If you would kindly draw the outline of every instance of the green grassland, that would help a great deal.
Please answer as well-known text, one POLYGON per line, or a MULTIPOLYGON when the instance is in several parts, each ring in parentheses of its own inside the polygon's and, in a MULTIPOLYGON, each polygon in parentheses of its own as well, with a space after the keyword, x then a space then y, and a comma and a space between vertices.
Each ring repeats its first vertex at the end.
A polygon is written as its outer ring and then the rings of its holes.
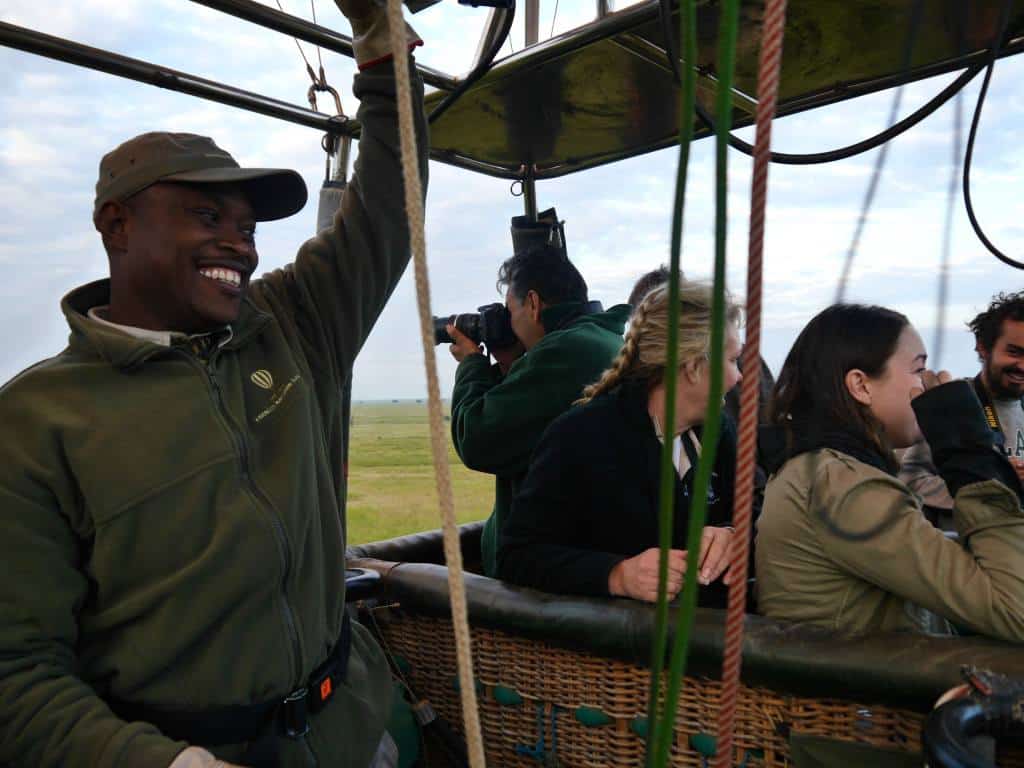
MULTIPOLYGON (((349 544, 357 544, 440 527, 440 516, 429 439, 427 403, 402 401, 397 403, 354 403, 352 410, 347 517, 349 544)), ((493 476, 469 470, 462 465, 451 444, 449 423, 446 419, 445 426, 448 441, 457 519, 461 522, 479 520, 489 515, 493 501, 493 476)))

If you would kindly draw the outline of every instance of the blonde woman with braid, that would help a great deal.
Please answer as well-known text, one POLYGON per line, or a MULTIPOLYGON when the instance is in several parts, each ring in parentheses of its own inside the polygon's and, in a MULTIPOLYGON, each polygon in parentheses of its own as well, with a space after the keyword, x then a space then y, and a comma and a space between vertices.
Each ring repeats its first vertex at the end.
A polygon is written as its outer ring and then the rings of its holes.
MULTIPOLYGON (((586 388, 577 406, 554 421, 541 439, 499 538, 498 575, 505 580, 551 592, 604 596, 613 595, 654 602, 657 590, 659 481, 662 440, 672 440, 676 468, 675 513, 668 588, 672 598, 681 590, 688 555, 685 542, 696 465, 701 452, 701 424, 708 404, 711 292, 707 285, 682 281, 676 423, 666 428, 662 423, 666 390, 664 382, 668 322, 668 297, 665 285, 649 292, 636 309, 620 355, 596 383, 586 388)), ((701 605, 724 605, 723 579, 733 534, 728 525, 732 509, 735 432, 729 419, 724 419, 708 499, 708 517, 698 557, 701 605)), ((723 388, 730 389, 741 379, 737 366, 739 309, 728 303, 723 388)))

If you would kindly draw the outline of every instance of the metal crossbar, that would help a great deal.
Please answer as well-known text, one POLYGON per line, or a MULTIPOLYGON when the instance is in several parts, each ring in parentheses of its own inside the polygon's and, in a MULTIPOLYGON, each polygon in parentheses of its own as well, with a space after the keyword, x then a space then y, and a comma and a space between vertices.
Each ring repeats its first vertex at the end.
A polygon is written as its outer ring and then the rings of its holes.
MULTIPOLYGON (((274 31, 280 32, 346 56, 350 58, 354 56, 351 37, 336 32, 327 28, 251 0, 190 0, 193 2, 274 31)), ((425 84, 446 91, 454 89, 458 82, 456 78, 433 68, 417 64, 417 69, 425 84)))
POLYGON ((141 60, 128 57, 4 22, 0 22, 0 45, 6 46, 42 56, 224 104, 338 135, 349 135, 357 130, 358 124, 354 121, 339 121, 313 110, 141 60))

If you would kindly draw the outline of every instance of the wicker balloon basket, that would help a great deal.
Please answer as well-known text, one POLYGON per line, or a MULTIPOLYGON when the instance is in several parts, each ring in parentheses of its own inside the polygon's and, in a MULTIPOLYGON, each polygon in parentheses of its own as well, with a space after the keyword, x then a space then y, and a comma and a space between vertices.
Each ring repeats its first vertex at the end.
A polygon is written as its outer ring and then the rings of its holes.
MULTIPOLYGON (((649 672, 640 666, 564 649, 479 627, 472 632, 473 653, 488 766, 642 766, 649 672)), ((734 766, 792 766, 794 742, 819 737, 830 742, 850 742, 912 757, 921 750, 922 713, 837 699, 821 699, 784 695, 766 688, 741 687, 736 720, 734 766)), ((407 614, 394 607, 373 610, 384 644, 411 687, 458 731, 462 721, 451 623, 447 620, 407 614)), ((679 705, 671 765, 706 767, 715 751, 714 734, 721 687, 717 681, 687 676, 679 705)), ((1000 766, 1024 766, 1024 752, 1001 755, 1000 766)))

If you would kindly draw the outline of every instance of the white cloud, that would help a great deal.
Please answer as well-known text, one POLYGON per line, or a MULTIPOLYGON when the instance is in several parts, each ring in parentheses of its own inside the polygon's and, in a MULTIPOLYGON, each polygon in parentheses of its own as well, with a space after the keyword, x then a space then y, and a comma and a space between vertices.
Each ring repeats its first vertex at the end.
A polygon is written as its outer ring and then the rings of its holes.
POLYGON ((58 150, 54 147, 43 143, 23 129, 11 127, 0 131, 0 161, 14 171, 28 169, 34 172, 52 172, 55 168, 59 155, 58 150))
MULTIPOLYGON (((68 289, 104 274, 105 258, 90 219, 95 169, 100 155, 133 133, 164 127, 210 134, 244 163, 296 167, 311 187, 311 203, 299 216, 260 226, 261 269, 285 264, 312 229, 324 160, 315 131, 0 48, 0 201, 6 214, 0 224, 0 261, 9 276, 0 286, 0 323, 28 331, 0 346, 0 380, 62 347, 68 334, 56 304, 68 289)), ((37 0, 6 0, 0 19, 227 82, 304 106, 308 80, 292 40, 181 0, 41 2, 37 0)), ((805 320, 830 302, 876 156, 870 153, 826 166, 772 166, 765 254, 765 357, 776 368, 805 320)), ((950 159, 952 102, 893 144, 853 271, 850 297, 889 304, 907 312, 931 343, 950 159)), ((567 224, 570 250, 596 297, 609 305, 623 300, 638 275, 667 260, 677 150, 671 149, 538 185, 540 206, 555 205, 567 224)), ((510 251, 509 218, 522 212, 522 200, 509 195, 509 183, 433 163, 427 210, 428 250, 435 313, 466 311, 499 298, 494 287, 497 267, 510 251)), ((1024 152, 1017 137, 1024 107, 1020 86, 1024 63, 1009 58, 998 64, 978 139, 973 186, 980 217, 990 235, 1008 252, 1019 254, 1024 237, 1024 152)), ((411 271, 403 279, 357 363, 356 397, 420 397, 424 390, 411 271)), ((999 264, 978 244, 957 201, 945 360, 960 375, 977 367, 963 322, 986 304, 991 292, 1023 285, 1021 274, 999 264)), ((889 92, 782 119, 774 127, 775 148, 784 151, 818 151, 864 139, 885 125, 893 95, 889 92)), ((422 62, 456 74, 468 70, 487 11, 442 4, 412 18, 428 45, 417 55, 422 62)), ((710 275, 713 251, 714 191, 713 142, 705 139, 692 145, 682 264, 695 278, 710 275)), ((750 160, 734 152, 730 154, 729 289, 744 293, 750 160)), ((351 112, 356 105, 351 95, 352 62, 324 52, 327 73, 351 112)), ((906 115, 946 85, 949 75, 907 87, 901 112, 906 115)), ((589 19, 595 3, 562 1, 555 34, 589 19)), ((317 0, 320 24, 347 31, 347 25, 328 0, 317 0)), ((454 366, 444 349, 438 350, 444 390, 449 392, 454 366)), ((964 133, 978 88, 975 80, 964 96, 964 133)), ((308 18, 308 3, 288 0, 286 10, 308 18)), ((540 24, 546 36, 552 18, 544 10, 540 24)))

